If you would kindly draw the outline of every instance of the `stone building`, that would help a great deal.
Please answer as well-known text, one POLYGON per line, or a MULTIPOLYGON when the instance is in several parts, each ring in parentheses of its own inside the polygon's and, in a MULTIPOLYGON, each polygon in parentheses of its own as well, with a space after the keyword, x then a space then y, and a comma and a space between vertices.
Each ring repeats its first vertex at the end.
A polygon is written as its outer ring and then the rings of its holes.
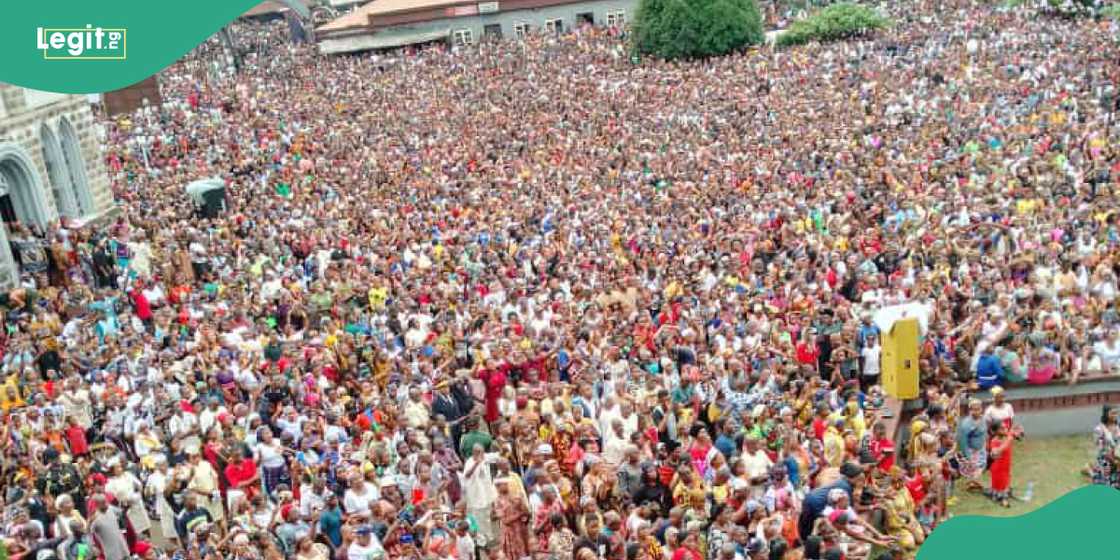
POLYGON ((63 218, 83 222, 94 220, 108 212, 113 205, 109 182, 95 129, 95 122, 87 96, 62 94, 31 90, 0 83, 0 217, 6 226, 0 229, 0 286, 9 286, 19 281, 19 273, 12 258, 9 236, 15 223, 44 227, 63 218))

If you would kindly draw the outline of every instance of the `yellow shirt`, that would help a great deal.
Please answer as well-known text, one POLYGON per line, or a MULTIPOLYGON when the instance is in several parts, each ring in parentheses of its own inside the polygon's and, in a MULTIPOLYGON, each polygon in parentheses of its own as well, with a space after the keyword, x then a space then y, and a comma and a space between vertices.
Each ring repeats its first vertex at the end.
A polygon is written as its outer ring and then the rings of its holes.
POLYGON ((388 289, 384 287, 375 287, 369 289, 367 296, 371 309, 378 310, 382 309, 388 297, 388 289))
POLYGON ((830 427, 826 432, 824 438, 824 455, 829 466, 836 467, 840 467, 843 462, 844 456, 844 439, 835 428, 830 427))
POLYGON ((7 412, 14 408, 25 406, 25 401, 23 401, 18 382, 18 375, 13 374, 8 377, 0 387, 0 409, 7 412))
POLYGON ((683 293, 683 290, 679 282, 673 280, 664 290, 664 297, 667 299, 671 299, 683 293))

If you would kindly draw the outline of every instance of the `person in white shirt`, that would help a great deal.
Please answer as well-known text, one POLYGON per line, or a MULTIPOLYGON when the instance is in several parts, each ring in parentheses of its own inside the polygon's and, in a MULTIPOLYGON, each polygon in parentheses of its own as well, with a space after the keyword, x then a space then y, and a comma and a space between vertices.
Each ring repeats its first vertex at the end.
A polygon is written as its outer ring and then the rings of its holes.
POLYGON ((378 538, 374 533, 373 527, 368 526, 362 526, 355 531, 357 538, 347 547, 346 556, 347 560, 379 560, 385 557, 385 552, 378 538))
POLYGON ((1092 347, 1092 351, 1095 357, 1099 359, 1100 371, 1107 373, 1111 373, 1120 368, 1120 340, 1118 340, 1118 333, 1116 329, 1112 329, 1108 331, 1105 339, 1097 342, 1092 347))
POLYGON ((875 334, 869 334, 866 338, 866 342, 864 347, 861 351, 861 355, 863 362, 862 374, 864 386, 869 387, 877 383, 881 370, 881 347, 879 343, 879 337, 875 334))
POLYGON ((768 479, 770 469, 773 464, 766 452, 761 448, 760 441, 755 437, 748 437, 744 443, 744 450, 740 458, 745 470, 745 474, 750 484, 750 491, 749 496, 754 499, 759 499, 763 497, 765 489, 765 483, 768 479))
POLYGON ((316 512, 325 510, 327 499, 332 493, 326 486, 325 481, 322 477, 317 477, 309 483, 305 481, 300 485, 300 512, 304 517, 308 518, 312 517, 316 512))
POLYGON ((371 504, 380 498, 377 488, 373 485, 367 482, 359 475, 354 475, 350 482, 350 486, 344 494, 343 501, 343 509, 348 519, 353 518, 357 518, 361 519, 368 518, 371 512, 371 504))
POLYGON ((612 436, 608 438, 606 432, 604 435, 605 442, 602 456, 605 461, 613 466, 621 465, 625 457, 627 451, 631 446, 630 441, 623 435, 623 421, 617 418, 613 420, 609 433, 612 436))
POLYGON ((472 455, 465 461, 462 473, 460 477, 468 513, 472 515, 478 522, 479 533, 485 537, 486 542, 492 542, 495 537, 491 520, 493 505, 497 499, 497 489, 493 481, 490 466, 501 458, 498 453, 486 453, 482 446, 476 444, 472 451, 472 455))
POLYGON ((228 413, 228 410, 220 403, 220 399, 215 396, 209 398, 207 408, 200 413, 198 419, 198 424, 202 434, 206 434, 210 429, 218 424, 217 418, 224 413, 228 413))

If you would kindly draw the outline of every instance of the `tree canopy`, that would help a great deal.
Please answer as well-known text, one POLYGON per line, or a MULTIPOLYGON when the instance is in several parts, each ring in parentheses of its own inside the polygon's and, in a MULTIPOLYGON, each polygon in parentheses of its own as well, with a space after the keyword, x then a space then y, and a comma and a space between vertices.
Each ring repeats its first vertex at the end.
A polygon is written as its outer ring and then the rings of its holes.
POLYGON ((725 54, 750 45, 762 43, 763 37, 761 16, 754 0, 641 0, 634 24, 635 46, 639 52, 667 59, 685 59, 704 58, 725 54))
POLYGON ((828 6, 806 18, 793 23, 777 40, 778 46, 791 46, 816 41, 824 42, 844 39, 868 33, 887 27, 891 21, 872 8, 851 3, 840 3, 828 6))

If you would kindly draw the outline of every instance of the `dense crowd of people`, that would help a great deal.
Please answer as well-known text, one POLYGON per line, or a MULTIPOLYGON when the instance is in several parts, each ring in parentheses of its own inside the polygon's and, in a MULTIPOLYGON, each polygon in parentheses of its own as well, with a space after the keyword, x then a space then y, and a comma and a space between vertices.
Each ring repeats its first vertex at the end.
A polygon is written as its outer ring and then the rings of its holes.
MULTIPOLYGON (((233 35, 246 52, 233 72, 221 44, 211 40, 160 74, 163 101, 106 121, 105 155, 120 213, 101 226, 54 225, 45 232, 12 226, 25 283, 4 295, 0 452, 5 493, 0 546, 8 558, 346 559, 811 560, 911 558, 960 492, 979 491, 1010 507, 1013 440, 1022 435, 1002 385, 1063 382, 1120 373, 1117 307, 1120 231, 1113 201, 1120 178, 1116 86, 1120 73, 1116 23, 1035 17, 1034 12, 954 0, 891 7, 896 25, 869 38, 776 51, 768 47, 700 62, 631 61, 622 30, 586 28, 555 37, 333 57, 287 42, 283 24, 236 24, 233 35), (896 447, 892 413, 880 384, 884 314, 903 308, 920 320, 921 409, 896 447), (227 184, 226 207, 214 218, 203 217, 183 189, 191 181, 216 177, 227 184)), ((1093 481, 1116 485, 1117 413, 1104 412, 1093 481)))

